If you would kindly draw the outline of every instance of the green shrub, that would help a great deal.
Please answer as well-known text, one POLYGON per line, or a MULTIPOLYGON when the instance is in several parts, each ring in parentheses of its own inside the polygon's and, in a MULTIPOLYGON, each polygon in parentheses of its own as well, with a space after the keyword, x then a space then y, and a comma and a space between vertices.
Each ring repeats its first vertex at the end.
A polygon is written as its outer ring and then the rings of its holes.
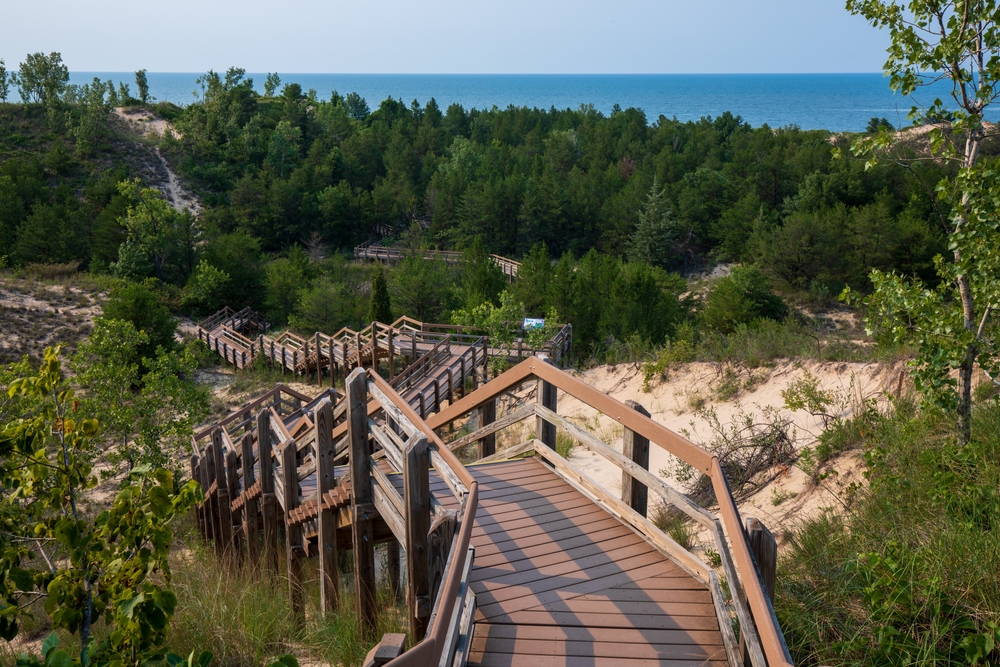
POLYGON ((854 665, 993 665, 1000 662, 1000 579, 1000 454, 1000 407, 994 402, 977 405, 972 442, 958 446, 953 423, 939 414, 916 412, 911 402, 897 401, 890 415, 876 419, 865 413, 833 429, 820 443, 834 448, 857 437, 864 445, 868 488, 857 491, 848 516, 822 515, 790 533, 779 564, 776 610, 796 664, 854 665))
POLYGON ((137 330, 145 332, 149 340, 138 349, 139 357, 154 359, 157 347, 162 347, 166 350, 172 350, 175 345, 176 322, 167 307, 160 303, 155 293, 143 283, 123 283, 113 289, 103 308, 103 317, 107 319, 116 319, 131 322, 137 330))
POLYGON ((723 333, 733 332, 739 324, 746 324, 763 319, 780 321, 786 318, 789 311, 787 306, 771 289, 770 279, 754 265, 733 267, 731 274, 718 280, 705 299, 702 316, 706 328, 723 333))

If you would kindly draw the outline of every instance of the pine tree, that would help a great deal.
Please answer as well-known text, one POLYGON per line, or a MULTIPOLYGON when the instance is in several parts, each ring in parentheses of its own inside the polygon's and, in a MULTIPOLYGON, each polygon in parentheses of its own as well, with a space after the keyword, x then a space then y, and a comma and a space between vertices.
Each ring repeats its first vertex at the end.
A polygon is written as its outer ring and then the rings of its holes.
POLYGON ((368 320, 387 324, 392 322, 392 317, 390 299, 387 282, 380 265, 376 270, 372 280, 371 298, 369 309, 368 320))
POLYGON ((639 223, 630 238, 627 253, 630 262, 641 262, 654 266, 665 266, 671 257, 676 224, 673 219, 664 190, 660 185, 658 179, 654 179, 653 185, 649 193, 646 204, 639 214, 639 223))

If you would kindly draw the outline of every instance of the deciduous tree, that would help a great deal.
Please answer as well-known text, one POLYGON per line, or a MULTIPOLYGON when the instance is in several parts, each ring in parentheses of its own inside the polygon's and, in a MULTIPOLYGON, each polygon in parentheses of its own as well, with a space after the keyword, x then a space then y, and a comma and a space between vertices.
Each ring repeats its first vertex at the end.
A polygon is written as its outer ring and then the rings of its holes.
MULTIPOLYGON (((870 309, 868 327, 900 342, 909 342, 918 348, 914 378, 927 403, 958 411, 960 441, 967 442, 971 436, 973 372, 977 364, 993 378, 1000 370, 1000 350, 990 334, 991 317, 1000 305, 1000 186, 991 162, 981 160, 981 149, 988 132, 983 115, 1000 94, 1000 29, 997 2, 974 0, 942 1, 848 0, 847 9, 890 33, 891 43, 884 68, 893 90, 905 95, 938 81, 951 87, 950 101, 936 99, 928 108, 913 107, 911 120, 949 118, 951 123, 931 129, 930 144, 934 159, 952 162, 960 168, 957 177, 941 179, 936 188, 949 229, 950 262, 940 256, 935 263, 942 282, 935 289, 892 272, 873 271, 870 277, 876 291, 866 301, 870 309)), ((881 158, 893 158, 895 136, 883 125, 877 135, 858 140, 852 147, 857 154, 869 156, 868 167, 881 158)))

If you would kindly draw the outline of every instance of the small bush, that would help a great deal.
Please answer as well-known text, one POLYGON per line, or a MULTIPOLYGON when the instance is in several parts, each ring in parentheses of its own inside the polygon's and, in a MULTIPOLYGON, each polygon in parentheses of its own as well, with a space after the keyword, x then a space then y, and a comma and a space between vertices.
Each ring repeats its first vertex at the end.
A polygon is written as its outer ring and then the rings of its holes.
POLYGON ((757 267, 750 265, 733 267, 731 274, 718 280, 706 298, 701 318, 708 328, 721 333, 733 332, 739 324, 746 324, 763 319, 778 321, 784 320, 789 312, 787 305, 772 290, 769 278, 757 267))

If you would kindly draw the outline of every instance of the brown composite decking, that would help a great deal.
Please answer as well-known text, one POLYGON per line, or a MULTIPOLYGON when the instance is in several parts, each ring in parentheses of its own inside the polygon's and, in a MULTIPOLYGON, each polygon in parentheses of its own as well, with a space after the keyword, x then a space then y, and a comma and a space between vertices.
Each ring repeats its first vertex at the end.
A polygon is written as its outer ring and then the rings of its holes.
MULTIPOLYGON (((477 600, 476 623, 468 665, 498 667, 577 665, 618 667, 722 665, 728 663, 711 594, 708 588, 569 484, 537 458, 468 466, 480 486, 479 505, 472 537, 475 555, 470 581, 477 600)), ((457 504, 447 487, 432 474, 431 490, 444 506, 457 504)))

